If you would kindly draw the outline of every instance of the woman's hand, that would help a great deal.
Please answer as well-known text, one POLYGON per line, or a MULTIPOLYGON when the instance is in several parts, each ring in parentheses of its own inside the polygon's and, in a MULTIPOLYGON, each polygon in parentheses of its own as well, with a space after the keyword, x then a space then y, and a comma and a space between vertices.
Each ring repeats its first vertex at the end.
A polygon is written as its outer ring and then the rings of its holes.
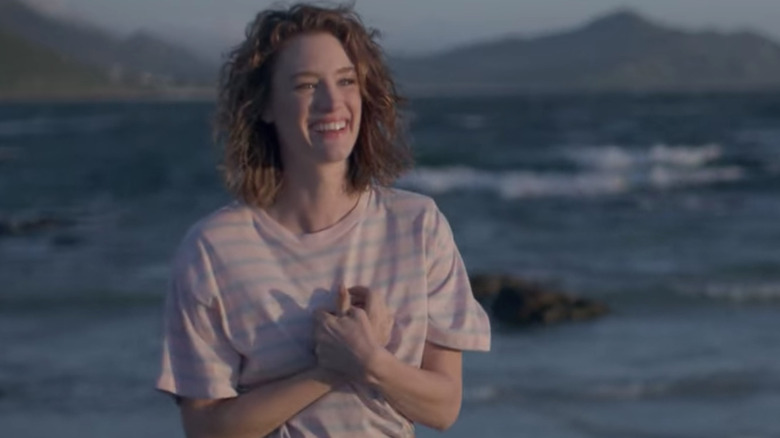
POLYGON ((361 286, 356 286, 349 289, 350 301, 352 306, 363 309, 366 313, 370 322, 374 335, 378 342, 382 347, 386 346, 390 339, 394 321, 394 318, 388 309, 384 300, 378 293, 370 291, 367 287, 361 286))
POLYGON ((361 379, 365 378, 367 368, 377 352, 383 350, 389 339, 392 326, 392 319, 381 297, 364 287, 353 287, 349 291, 342 285, 337 298, 337 310, 335 314, 321 309, 315 313, 315 350, 319 365, 323 369, 340 373, 352 379, 361 379))

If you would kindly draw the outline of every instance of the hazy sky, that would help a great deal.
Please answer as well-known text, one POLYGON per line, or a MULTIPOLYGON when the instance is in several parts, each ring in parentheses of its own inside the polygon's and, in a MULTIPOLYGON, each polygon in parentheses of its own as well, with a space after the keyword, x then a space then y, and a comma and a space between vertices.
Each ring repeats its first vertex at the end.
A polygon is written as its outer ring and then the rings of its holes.
MULTIPOLYGON (((780 41, 780 0, 471 0, 356 0, 356 9, 368 24, 380 29, 384 35, 383 44, 388 51, 413 53, 443 48, 461 43, 512 34, 532 35, 573 26, 620 7, 630 7, 652 19, 692 29, 712 27, 728 30, 747 28, 758 30, 780 41)), ((25 0, 52 11, 82 18, 119 33, 125 33, 144 27, 167 35, 188 36, 192 40, 211 41, 215 44, 233 42, 241 36, 245 25, 257 11, 276 2, 261 0, 25 0)))

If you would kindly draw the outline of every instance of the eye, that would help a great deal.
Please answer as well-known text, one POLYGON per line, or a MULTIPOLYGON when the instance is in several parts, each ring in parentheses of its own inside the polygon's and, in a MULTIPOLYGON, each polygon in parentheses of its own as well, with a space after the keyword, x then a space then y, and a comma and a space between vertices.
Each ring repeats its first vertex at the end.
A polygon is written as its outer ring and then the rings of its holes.
POLYGON ((354 85, 358 82, 357 81, 355 78, 351 77, 346 77, 348 78, 341 78, 343 79, 339 80, 339 84, 343 86, 349 86, 354 85))
POLYGON ((294 86, 295 90, 312 90, 316 88, 317 84, 313 82, 307 82, 303 83, 299 83, 294 86))

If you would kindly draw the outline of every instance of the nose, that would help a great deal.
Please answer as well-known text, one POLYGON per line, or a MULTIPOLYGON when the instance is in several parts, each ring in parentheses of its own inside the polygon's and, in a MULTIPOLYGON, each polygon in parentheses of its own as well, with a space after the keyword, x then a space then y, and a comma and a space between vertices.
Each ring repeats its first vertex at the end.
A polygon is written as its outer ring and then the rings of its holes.
POLYGON ((314 98, 313 106, 316 111, 322 113, 328 113, 333 111, 337 107, 339 99, 338 88, 333 84, 323 82, 316 90, 314 98))

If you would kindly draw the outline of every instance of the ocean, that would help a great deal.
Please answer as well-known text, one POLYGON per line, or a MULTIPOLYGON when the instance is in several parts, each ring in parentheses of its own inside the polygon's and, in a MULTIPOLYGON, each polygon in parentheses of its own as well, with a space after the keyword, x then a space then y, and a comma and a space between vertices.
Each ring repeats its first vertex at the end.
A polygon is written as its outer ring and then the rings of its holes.
MULTIPOLYGON (((727 94, 723 95, 638 95, 417 98, 405 109, 417 165, 397 186, 431 195, 448 218, 470 273, 509 273, 607 303, 613 312, 595 321, 517 330, 495 325, 492 352, 465 354, 464 403, 458 423, 444 435, 449 437, 638 438, 780 438, 780 226, 780 94, 727 94)), ((188 227, 199 218, 229 201, 216 172, 219 154, 210 137, 212 102, 125 102, 0 104, 0 222, 53 218, 59 221, 45 230, 23 235, 0 235, 0 434, 5 437, 183 437, 172 402, 152 389, 158 366, 161 307, 172 253, 188 227)), ((437 432, 418 427, 418 437, 439 436, 437 432)))

